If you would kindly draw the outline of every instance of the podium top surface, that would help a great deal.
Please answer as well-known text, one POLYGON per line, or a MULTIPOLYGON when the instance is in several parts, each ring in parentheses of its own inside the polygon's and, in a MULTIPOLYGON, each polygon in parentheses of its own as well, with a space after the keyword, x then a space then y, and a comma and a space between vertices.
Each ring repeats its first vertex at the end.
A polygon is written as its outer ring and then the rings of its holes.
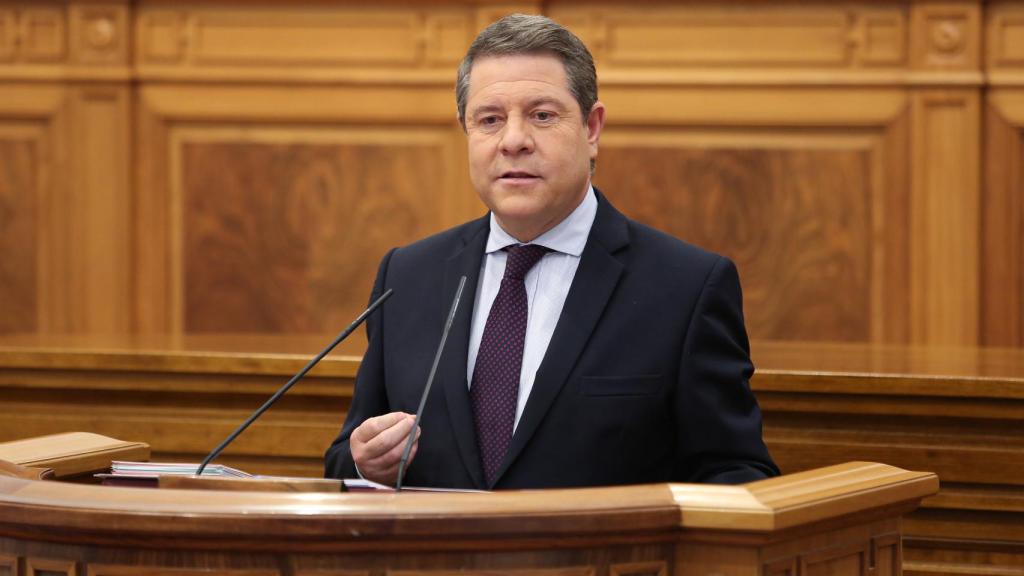
POLYGON ((470 493, 346 493, 342 494, 172 490, 110 487, 0 478, 0 531, 20 525, 59 534, 88 533, 90 538, 147 537, 182 539, 260 538, 293 543, 328 539, 336 544, 381 539, 423 538, 592 537, 644 533, 678 534, 689 530, 764 534, 879 513, 914 509, 922 498, 938 491, 938 480, 934 474, 908 471, 881 464, 854 462, 738 486, 667 484, 622 487, 470 493))

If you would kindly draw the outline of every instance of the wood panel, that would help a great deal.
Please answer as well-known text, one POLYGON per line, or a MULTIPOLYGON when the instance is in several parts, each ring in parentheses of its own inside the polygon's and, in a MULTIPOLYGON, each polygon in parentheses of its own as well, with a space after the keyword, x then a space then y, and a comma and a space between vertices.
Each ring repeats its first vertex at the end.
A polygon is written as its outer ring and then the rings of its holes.
POLYGON ((62 250, 53 240, 54 218, 62 199, 59 193, 66 181, 63 174, 55 173, 55 168, 62 168, 62 131, 66 126, 63 90, 53 87, 40 87, 0 84, 0 89, 6 97, 0 101, 0 212, 0 276, 0 331, 9 333, 45 331, 52 328, 55 319, 60 313, 64 289, 53 289, 53 278, 60 273, 62 250))
POLYGON ((380 259, 387 250, 483 213, 459 171, 465 169, 460 132, 450 116, 449 95, 438 96, 435 90, 323 89, 243 91, 196 88, 157 88, 146 92, 141 109, 145 138, 155 144, 145 154, 136 176, 152 193, 139 203, 136 307, 137 329, 147 333, 180 332, 262 333, 285 332, 326 333, 348 324, 364 306, 380 259), (396 118, 392 110, 413 110, 417 102, 426 105, 426 115, 407 114, 407 119, 396 118), (368 114, 378 124, 364 127, 368 114))
POLYGON ((978 94, 969 92, 926 92, 915 94, 913 147, 918 151, 914 158, 912 195, 913 215, 911 224, 912 252, 911 282, 912 300, 912 341, 941 345, 972 344, 978 342, 978 320, 980 312, 978 293, 980 269, 976 255, 979 250, 979 157, 980 129, 976 121, 980 113, 978 94))
POLYGON ((373 8, 345 5, 305 4, 300 10, 254 5, 244 8, 241 17, 239 8, 212 3, 178 10, 153 2, 137 10, 136 37, 140 47, 135 56, 139 70, 147 76, 199 76, 211 78, 251 79, 281 74, 295 79, 297 70, 318 69, 322 77, 337 76, 346 70, 359 69, 372 73, 377 66, 383 80, 389 71, 408 69, 450 73, 459 62, 477 30, 477 15, 490 8, 439 4, 429 8, 381 5, 373 8))
POLYGON ((871 339, 873 322, 886 319, 873 313, 883 303, 872 298, 882 292, 875 289, 873 257, 884 254, 885 246, 875 246, 875 222, 884 217, 873 214, 885 191, 873 189, 873 160, 870 138, 847 137, 791 139, 779 134, 774 141, 761 144, 749 136, 733 135, 733 142, 707 143, 695 138, 620 133, 606 138, 598 180, 614 202, 630 216, 683 239, 733 258, 743 275, 747 328, 753 338, 863 341, 871 339))
MULTIPOLYGON (((139 575, 202 571, 215 574, 341 574, 579 576, 617 573, 646 574, 669 573, 669 565, 679 574, 708 574, 720 567, 727 574, 757 574, 763 556, 787 555, 796 561, 817 556, 824 550, 871 547, 881 534, 898 533, 899 516, 938 488, 935 476, 871 463, 852 463, 823 470, 741 486, 658 485, 559 490, 482 493, 406 494, 390 497, 368 494, 297 494, 264 492, 145 490, 0 478, 0 516, 5 522, 0 548, 53 567, 76 566, 78 574, 120 574, 135 566, 139 575)), ((836 576, 863 576, 845 569, 836 576)))
MULTIPOLYGON (((186 576, 211 575, 211 570, 207 567, 184 568, 172 567, 141 567, 137 565, 113 565, 97 563, 88 563, 85 572, 86 576, 186 576)), ((258 569, 230 569, 218 568, 213 573, 219 576, 280 576, 280 572, 276 570, 258 569)))
POLYGON ((344 129, 331 132, 334 141, 296 132, 267 134, 267 140, 211 138, 209 133, 180 135, 181 166, 172 168, 182 173, 182 200, 184 300, 184 331, 191 333, 215 332, 309 333, 331 332, 347 324, 362 310, 380 259, 387 247, 408 243, 431 233, 444 218, 439 203, 422 202, 422 182, 443 181, 443 164, 448 155, 444 133, 404 130, 400 133, 344 129))
POLYGON ((0 302, 4 302, 7 313, 0 315, 0 333, 23 332, 34 332, 38 326, 38 224, 36 203, 39 193, 38 175, 40 171, 38 153, 38 139, 26 134, 19 138, 10 132, 8 125, 0 129, 0 253, 5 255, 0 261, 0 302))
POLYGON ((38 558, 30 557, 26 559, 26 565, 25 572, 26 576, 75 576, 76 570, 76 563, 72 561, 46 558, 38 558))
POLYGON ((18 194, 27 194, 23 220, 0 234, 21 234, 20 249, 4 250, 0 258, 0 270, 27 269, 26 258, 31 259, 31 275, 23 273, 4 287, 22 296, 3 299, 0 310, 7 329, 28 332, 129 332, 131 292, 130 251, 131 192, 127 179, 130 162, 129 90, 116 79, 126 77, 128 14, 125 2, 112 1, 101 4, 0 2, 0 103, 0 139, 7 140, 9 128, 31 133, 33 167, 30 181, 25 174, 9 174, 4 183, 19 186, 18 194))
MULTIPOLYGON (((1020 9, 1011 2, 952 1, 844 3, 676 2, 433 2, 427 7, 393 0, 369 8, 352 3, 198 2, 185 5, 121 0, 34 4, 0 1, 0 77, 18 83, 5 97, 29 86, 57 88, 65 100, 53 112, 38 180, 51 196, 36 199, 40 257, 35 289, 27 277, 11 290, 37 298, 37 325, 18 320, 19 331, 184 333, 188 331, 272 331, 295 318, 291 331, 321 331, 366 297, 350 297, 372 281, 368 261, 391 246, 476 216, 482 211, 467 181, 462 137, 451 116, 453 69, 476 31, 504 12, 542 10, 572 27, 590 45, 598 64, 610 124, 599 176, 631 192, 622 196, 640 218, 676 233, 693 215, 653 213, 657 206, 679 210, 678 193, 653 187, 655 182, 689 177, 678 168, 680 146, 658 143, 662 136, 715 128, 723 139, 682 148, 721 163, 725 154, 752 154, 745 179, 772 165, 788 174, 770 185, 775 210, 790 214, 799 182, 835 208, 850 209, 847 220, 818 207, 800 215, 821 225, 812 242, 788 220, 764 220, 763 233, 787 243, 800 234, 791 263, 812 262, 822 273, 767 280, 765 261, 739 259, 748 291, 752 333, 766 337, 953 344, 1021 342, 1000 309, 1016 320, 1024 314, 999 274, 1020 268, 1020 258, 981 218, 1005 213, 998 193, 979 193, 981 95, 986 82, 1011 84, 1020 78, 1020 9), (414 233, 373 235, 351 267, 343 265, 337 238, 309 235, 297 242, 268 235, 232 254, 274 254, 269 276, 280 279, 284 268, 295 283, 277 284, 216 267, 191 257, 188 236, 197 226, 188 194, 199 158, 178 136, 198 123, 206 129, 292 133, 288 146, 332 147, 311 134, 389 131, 398 163, 419 155, 401 142, 428 130, 445 139, 442 152, 417 181, 416 214, 433 213, 414 233), (322 309, 324 298, 313 286, 344 283, 342 302, 320 323, 301 310, 322 309), (625 153, 615 131, 628 135, 632 169, 651 177, 631 177, 614 166, 625 153), (329 279, 302 265, 314 252, 325 255, 329 279), (824 140, 875 137, 875 141, 840 151, 824 140), (243 317, 237 310, 258 301, 276 318, 243 317), (233 302, 230 286, 246 285, 246 297, 233 302), (294 308, 278 308, 289 290, 294 308), (794 306, 800 297, 813 302, 811 307, 794 306), (226 274, 203 278, 212 269, 226 274)), ((246 149, 220 155, 225 177, 251 169, 254 147, 281 141, 234 139, 246 149)), ((728 238, 686 235, 724 251, 735 249, 728 238)), ((1008 166, 994 141, 986 144, 998 172, 1008 166)), ((251 191, 263 207, 273 198, 265 186, 251 191)), ((29 307, 11 305, 7 318, 23 317, 29 307)), ((729 200, 753 198, 748 183, 729 200)), ((350 225, 361 212, 354 210, 336 221, 350 225)), ((16 256, 4 256, 5 266, 22 268, 16 256)), ((409 186, 392 169, 395 190, 409 186)), ((304 162, 292 149, 278 148, 278 153, 304 162)))
POLYGON ((753 384, 765 415, 765 439, 783 472, 817 467, 823 462, 873 457, 915 468, 935 470, 942 480, 941 494, 925 501, 921 509, 905 519, 905 568, 932 573, 959 573, 974 562, 972 570, 988 570, 986 554, 1000 552, 991 559, 1001 571, 1024 565, 1024 486, 1021 480, 1024 470, 1019 456, 1024 448, 1024 401, 1019 351, 909 348, 901 352, 891 349, 833 345, 808 348, 799 360, 793 346, 755 342, 754 355, 760 371, 753 384))
POLYGON ((900 5, 877 7, 832 5, 825 3, 804 6, 748 4, 741 10, 711 2, 685 6, 655 5, 641 7, 618 4, 580 7, 568 2, 551 2, 550 15, 581 33, 581 37, 592 49, 599 64, 610 69, 669 66, 703 67, 708 66, 793 68, 798 67, 859 68, 882 67, 903 64, 907 60, 908 9, 900 5))
POLYGON ((1024 249, 1024 203, 1020 201, 1024 190, 1021 168, 1024 160, 1021 143, 1024 136, 1024 117, 1020 116, 1024 109, 1020 104, 1024 99, 1015 92, 1004 92, 993 94, 986 103, 985 116, 986 145, 988 150, 985 169, 984 211, 982 215, 982 320, 981 333, 986 344, 1008 346, 1024 346, 1024 249))
POLYGON ((130 222, 132 213, 127 168, 131 160, 129 127, 127 121, 129 115, 128 90, 122 87, 86 87, 70 92, 72 121, 71 135, 76 151, 70 166, 75 183, 66 190, 61 208, 73 216, 65 221, 69 255, 69 281, 78 289, 66 296, 72 304, 67 311, 71 330, 77 332, 119 333, 130 331, 131 274, 130 270, 131 250, 130 222))
MULTIPOLYGON (((907 519, 908 560, 930 566, 969 565, 982 556, 954 556, 957 549, 994 553, 1001 567, 1024 561, 1024 471, 1019 456, 1024 450, 1024 358, 1018 350, 791 344, 754 341, 753 354, 759 369, 752 382, 765 415, 765 437, 780 467, 787 473, 849 459, 883 460, 914 469, 937 470, 943 482, 941 492, 907 519)), ((113 339, 71 339, 48 343, 45 339, 7 338, 0 347, 0 439, 84 429, 122 438, 150 440, 155 459, 197 460, 264 400, 322 344, 315 337, 277 336, 113 339)), ((222 461, 256 472, 314 476, 321 474, 321 453, 338 431, 350 398, 358 357, 331 356, 231 448, 222 461)), ((771 573, 789 569, 771 562, 771 573)), ((345 568, 327 564, 316 569, 345 568)), ((899 552, 883 552, 890 559, 899 552)))
POLYGON ((3 554, 0 554, 0 576, 19 576, 18 567, 19 561, 17 557, 3 554))
POLYGON ((985 141, 981 260, 982 264, 982 339, 988 345, 1024 346, 1024 204, 1021 200, 1024 191, 1021 168, 1021 140, 1024 128, 1024 60, 1021 55, 1024 9, 1014 2, 995 2, 986 10, 986 66, 993 85, 984 98, 984 125, 985 141))

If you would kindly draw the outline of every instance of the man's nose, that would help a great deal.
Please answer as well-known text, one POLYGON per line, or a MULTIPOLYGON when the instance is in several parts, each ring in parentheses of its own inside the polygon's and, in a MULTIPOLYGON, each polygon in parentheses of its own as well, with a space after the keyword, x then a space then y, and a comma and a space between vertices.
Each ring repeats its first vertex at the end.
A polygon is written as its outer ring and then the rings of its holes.
POLYGON ((502 135, 501 146, 501 150, 503 154, 513 155, 524 153, 532 152, 534 144, 531 128, 526 119, 514 116, 508 119, 502 135))

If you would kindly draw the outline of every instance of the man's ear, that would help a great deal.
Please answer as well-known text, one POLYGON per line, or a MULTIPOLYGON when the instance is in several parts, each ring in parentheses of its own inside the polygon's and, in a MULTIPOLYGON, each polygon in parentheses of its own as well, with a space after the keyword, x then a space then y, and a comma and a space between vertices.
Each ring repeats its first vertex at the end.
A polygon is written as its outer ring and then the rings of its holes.
POLYGON ((605 106, 599 101, 594 103, 587 117, 587 138, 591 148, 591 152, 592 156, 596 156, 597 148, 604 124, 605 120, 605 106))

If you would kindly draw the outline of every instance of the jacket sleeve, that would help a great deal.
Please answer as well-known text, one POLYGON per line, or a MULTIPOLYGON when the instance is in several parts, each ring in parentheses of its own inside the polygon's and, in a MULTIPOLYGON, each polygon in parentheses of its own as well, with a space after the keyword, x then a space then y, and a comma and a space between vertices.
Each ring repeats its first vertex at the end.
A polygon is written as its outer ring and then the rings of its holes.
MULTIPOLYGON (((360 364, 357 375, 353 399, 340 434, 326 451, 325 458, 325 478, 357 478, 358 474, 351 453, 349 439, 352 432, 366 419, 388 413, 389 409, 385 387, 383 348, 383 319, 387 309, 386 304, 367 319, 366 327, 368 340, 368 348, 360 364)), ((385 290, 388 264, 394 252, 394 248, 382 259, 369 301, 373 303, 385 290)))
POLYGON ((750 359, 749 344, 744 324, 740 283, 735 265, 726 258, 719 258, 708 275, 692 316, 685 338, 674 403, 677 433, 674 477, 679 481, 730 484, 742 483, 778 475, 778 471, 762 439, 762 416, 748 383, 755 369, 750 359))

